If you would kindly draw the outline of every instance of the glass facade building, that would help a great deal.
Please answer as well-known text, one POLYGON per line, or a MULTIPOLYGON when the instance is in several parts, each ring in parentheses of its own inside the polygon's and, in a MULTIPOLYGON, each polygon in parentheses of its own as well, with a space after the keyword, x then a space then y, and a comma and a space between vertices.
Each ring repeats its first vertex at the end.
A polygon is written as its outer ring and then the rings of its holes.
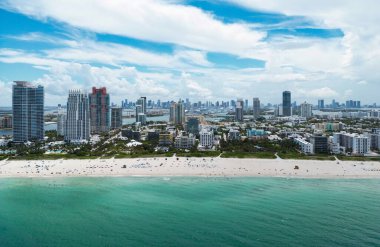
POLYGON ((43 140, 44 136, 44 88, 41 86, 35 86, 28 82, 24 81, 15 81, 13 86, 12 99, 13 123, 13 142, 22 142, 39 140, 43 140))
POLYGON ((199 133, 199 119, 195 117, 191 117, 187 119, 187 123, 186 127, 188 132, 194 135, 198 135, 199 133))
POLYGON ((291 92, 289 91, 284 91, 283 94, 283 105, 282 103, 283 110, 282 115, 285 116, 291 116, 292 114, 291 96, 291 92))
POLYGON ((118 129, 122 127, 122 110, 124 110, 120 107, 115 107, 111 108, 111 129, 118 129))

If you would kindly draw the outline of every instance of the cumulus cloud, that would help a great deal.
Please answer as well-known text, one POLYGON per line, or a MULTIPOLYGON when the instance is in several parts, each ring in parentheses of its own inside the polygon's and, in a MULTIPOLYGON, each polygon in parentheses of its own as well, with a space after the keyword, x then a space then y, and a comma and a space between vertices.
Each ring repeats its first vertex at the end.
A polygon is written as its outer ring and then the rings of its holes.
POLYGON ((12 88, 12 84, 14 84, 10 81, 6 81, 0 80, 0 86, 1 98, 2 102, 7 102, 8 104, 6 105, 10 105, 11 104, 12 88))
POLYGON ((43 20, 51 18, 69 25, 99 33, 106 33, 125 36, 145 40, 167 43, 171 43, 186 47, 203 50, 243 54, 246 50, 254 48, 258 44, 265 34, 259 31, 252 30, 247 26, 239 23, 226 24, 216 19, 212 15, 194 7, 177 4, 170 1, 159 1, 147 0, 131 1, 115 0, 111 1, 93 0, 62 0, 58 1, 40 0, 31 1, 19 0, 15 0, 9 1, 5 0, 2 4, 3 8, 22 13, 43 20))
POLYGON ((151 98, 157 99, 161 96, 170 94, 170 91, 161 85, 159 80, 156 80, 154 75, 150 76, 146 74, 141 74, 133 67, 125 67, 113 69, 105 67, 98 67, 87 64, 72 63, 68 63, 58 68, 52 67, 50 73, 45 74, 40 78, 34 81, 34 83, 45 86, 46 96, 50 103, 65 103, 69 89, 80 89, 88 93, 92 87, 107 87, 108 92, 111 94, 111 101, 115 103, 120 102, 123 98, 135 99, 140 96, 147 96, 151 98))
POLYGON ((280 13, 292 16, 304 16, 313 20, 322 27, 331 28, 338 28, 344 31, 344 38, 337 42, 330 44, 327 42, 317 41, 321 49, 315 50, 314 46, 308 46, 308 50, 303 55, 299 54, 295 56, 301 59, 307 57, 307 59, 314 59, 314 65, 318 65, 319 68, 329 70, 340 69, 342 78, 357 80, 362 80, 367 77, 369 81, 373 81, 380 77, 380 71, 377 69, 380 65, 380 48, 378 45, 380 41, 380 26, 376 24, 380 22, 380 16, 377 12, 380 6, 380 2, 375 0, 358 1, 354 0, 344 0, 331 1, 325 0, 310 2, 311 1, 292 0, 282 1, 272 0, 266 1, 264 5, 261 0, 230 0, 228 1, 250 9, 280 13))
POLYGON ((186 93, 186 95, 192 98, 200 98, 204 100, 206 100, 210 99, 212 95, 212 91, 206 87, 204 86, 202 86, 192 78, 190 74, 184 73, 182 75, 182 85, 185 85, 186 93))
POLYGON ((9 10, 19 12, 43 21, 55 20, 89 32, 112 34, 172 45, 173 52, 154 52, 131 46, 107 42, 98 42, 95 37, 70 36, 59 38, 39 33, 33 33, 6 37, 26 42, 33 41, 48 42, 60 46, 36 52, 4 48, 0 49, 0 62, 28 64, 46 72, 43 76, 35 81, 45 85, 53 99, 60 100, 58 95, 69 88, 78 86, 89 89, 92 85, 107 86, 114 93, 116 102, 119 98, 136 98, 140 95, 148 95, 154 99, 189 97, 195 100, 243 98, 261 97, 262 102, 280 102, 282 90, 292 90, 295 99, 336 98, 341 101, 353 96, 372 101, 378 100, 378 84, 380 60, 380 28, 377 24, 380 18, 377 12, 379 1, 369 0, 362 2, 350 0, 307 2, 299 0, 276 1, 269 0, 264 3, 258 0, 228 0, 249 9, 276 12, 291 16, 302 16, 314 22, 316 27, 327 28, 338 28, 344 31, 344 37, 326 39, 311 37, 281 36, 268 40, 262 40, 266 35, 266 31, 258 31, 256 26, 249 23, 225 23, 215 16, 198 8, 184 5, 185 1, 155 1, 151 0, 129 1, 116 0, 110 1, 71 0, 59 1, 38 0, 32 1, 15 0, 11 1, 5 0, 0 6, 9 10), (265 68, 232 69, 220 68, 207 59, 208 52, 220 52, 234 54, 242 58, 253 58, 265 61, 265 68))
POLYGON ((300 89, 295 92, 299 95, 303 95, 313 99, 326 99, 324 98, 330 99, 335 97, 338 96, 338 93, 334 90, 328 87, 321 87, 323 88, 319 88, 308 90, 306 90, 300 89))

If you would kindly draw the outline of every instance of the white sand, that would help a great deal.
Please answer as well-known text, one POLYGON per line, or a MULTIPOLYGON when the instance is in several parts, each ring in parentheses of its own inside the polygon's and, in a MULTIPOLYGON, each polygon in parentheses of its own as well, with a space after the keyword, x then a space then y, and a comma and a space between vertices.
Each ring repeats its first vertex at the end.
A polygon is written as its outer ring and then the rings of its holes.
POLYGON ((287 160, 273 159, 245 159, 223 158, 201 158, 169 157, 167 158, 147 158, 125 159, 107 159, 85 160, 35 160, 31 161, 21 160, 6 160, 0 161, 0 177, 72 177, 79 176, 83 177, 90 176, 224 176, 231 177, 236 176, 269 177, 289 177, 312 178, 380 178, 380 162, 342 161, 287 160), (294 169, 296 165, 300 169, 294 169), (125 164, 126 168, 122 168, 125 164))

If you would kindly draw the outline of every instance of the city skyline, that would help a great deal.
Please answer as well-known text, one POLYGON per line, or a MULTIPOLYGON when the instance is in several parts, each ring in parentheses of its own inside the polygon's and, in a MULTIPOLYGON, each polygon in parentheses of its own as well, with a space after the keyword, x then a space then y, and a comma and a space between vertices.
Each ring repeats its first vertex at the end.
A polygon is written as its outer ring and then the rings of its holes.
POLYGON ((46 93, 46 105, 64 104, 69 89, 88 89, 93 86, 105 86, 113 96, 112 102, 118 102, 126 98, 135 99, 142 95, 154 100, 166 98, 170 94, 173 99, 188 98, 214 101, 242 97, 248 99, 259 97, 262 102, 281 103, 281 98, 277 96, 284 90, 292 91, 292 99, 299 102, 315 102, 321 98, 328 102, 334 99, 340 102, 353 98, 368 104, 377 103, 378 80, 380 76, 376 69, 379 65, 378 28, 376 24, 379 17, 375 11, 380 3, 372 1, 361 3, 349 0, 339 4, 326 1, 313 4, 312 13, 305 4, 288 4, 292 1, 271 1, 263 7, 258 1, 228 1, 221 3, 210 1, 158 1, 146 0, 128 4, 128 8, 124 7, 125 2, 119 0, 109 4, 102 1, 66 1, 53 5, 43 0, 30 2, 20 1, 2 1, 0 13, 2 21, 13 24, 2 28, 0 35, 0 87, 3 106, 11 106, 11 81, 24 80, 44 86, 46 93), (97 16, 96 20, 88 16, 97 16))
POLYGON ((285 246, 380 246, 379 228, 380 176, 380 29, 379 0, 281 0, 0 0, 0 219, 0 247, 37 246, 285 246))
MULTIPOLYGON (((257 100, 259 104, 255 106, 259 107, 261 106, 274 107, 283 106, 285 101, 288 108, 292 108, 299 105, 296 100, 292 100, 288 95, 286 101, 284 97, 284 93, 291 96, 292 92, 287 90, 282 92, 282 102, 278 103, 272 102, 261 102, 259 97, 253 97, 252 103, 249 99, 237 98, 228 98, 220 100, 195 100, 187 98, 182 100, 180 97, 178 102, 194 105, 193 104, 217 107, 227 107, 222 104, 227 104, 231 109, 236 107, 236 103, 240 100, 242 103, 242 108, 245 112, 250 108, 252 108, 257 100)), ((136 109, 138 113, 142 113, 146 114, 147 105, 154 104, 157 106, 161 106, 161 104, 169 104, 174 103, 178 100, 171 98, 153 100, 149 98, 148 102, 146 96, 136 96, 137 98, 128 99, 124 98, 119 103, 111 101, 111 95, 107 93, 106 104, 100 108, 107 106, 112 107, 130 108, 136 106, 142 109, 136 109)), ((376 108, 380 106, 375 102, 372 104, 364 104, 359 100, 350 98, 341 102, 333 99, 325 104, 325 99, 318 99, 317 102, 313 102, 305 100, 301 100, 302 103, 308 103, 317 109, 330 108, 349 108, 347 109, 365 107, 376 108), (322 107, 321 102, 323 102, 322 107)), ((106 87, 100 85, 98 89, 93 86, 90 90, 80 89, 70 89, 66 92, 69 96, 72 91, 80 91, 89 95, 93 94, 95 90, 106 90, 106 87)), ((21 81, 37 87, 44 87, 39 84, 27 81, 21 81)), ((65 102, 57 104, 59 109, 65 106, 65 102)), ((45 104, 46 107, 56 107, 53 105, 45 104)), ((20 81, 13 81, 14 84, 20 81)), ((110 109, 106 110, 110 113, 110 109)), ((289 116, 289 113, 285 114, 289 116)), ((45 92, 44 97, 45 99, 45 92)))

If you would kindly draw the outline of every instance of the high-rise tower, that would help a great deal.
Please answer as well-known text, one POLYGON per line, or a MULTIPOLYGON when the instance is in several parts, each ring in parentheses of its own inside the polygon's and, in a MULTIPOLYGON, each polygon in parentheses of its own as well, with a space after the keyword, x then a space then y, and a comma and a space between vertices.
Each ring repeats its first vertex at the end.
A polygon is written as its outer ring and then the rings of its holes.
POLYGON ((289 91, 284 91, 283 94, 283 105, 282 103, 283 111, 283 116, 291 116, 292 114, 291 96, 291 92, 289 91))
POLYGON ((65 139, 66 141, 75 142, 82 141, 90 139, 90 119, 89 100, 88 95, 79 90, 69 90, 69 95, 67 103, 67 111, 66 124, 65 139))
POLYGON ((12 100, 13 122, 13 142, 24 142, 34 140, 43 140, 44 136, 44 88, 41 86, 35 86, 28 82, 24 81, 15 81, 15 84, 13 85, 12 100))
POLYGON ((259 98, 253 98, 253 115, 255 118, 259 117, 260 113, 260 102, 259 98))
POLYGON ((89 94, 90 114, 91 128, 91 132, 94 133, 108 132, 110 128, 110 97, 107 92, 105 87, 100 88, 92 87, 92 93, 89 94))

